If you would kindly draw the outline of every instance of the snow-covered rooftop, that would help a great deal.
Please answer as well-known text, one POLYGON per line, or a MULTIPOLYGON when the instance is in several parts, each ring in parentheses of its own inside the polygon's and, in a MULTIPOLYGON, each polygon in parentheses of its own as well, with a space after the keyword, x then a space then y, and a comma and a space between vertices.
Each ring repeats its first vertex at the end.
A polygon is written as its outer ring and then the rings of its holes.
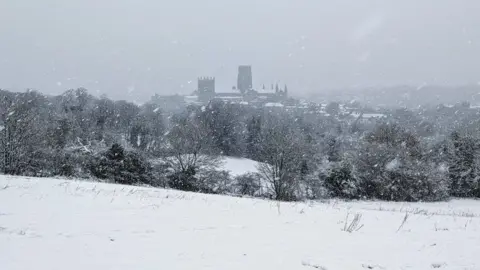
POLYGON ((363 118, 383 118, 387 116, 383 114, 373 113, 365 113, 367 114, 363 114, 363 118))
POLYGON ((223 96, 220 95, 215 97, 216 98, 226 100, 241 100, 244 98, 241 96, 223 96))
MULTIPOLYGON (((362 116, 362 118, 366 119, 377 118, 382 118, 386 117, 386 115, 378 113, 364 113, 362 116)), ((357 118, 362 114, 359 113, 352 113, 351 116, 357 118)))
POLYGON ((184 98, 185 102, 189 103, 193 103, 198 102, 198 96, 185 96, 184 98))
POLYGON ((284 105, 280 103, 274 103, 268 102, 270 103, 267 103, 263 106, 268 107, 284 107, 284 105))

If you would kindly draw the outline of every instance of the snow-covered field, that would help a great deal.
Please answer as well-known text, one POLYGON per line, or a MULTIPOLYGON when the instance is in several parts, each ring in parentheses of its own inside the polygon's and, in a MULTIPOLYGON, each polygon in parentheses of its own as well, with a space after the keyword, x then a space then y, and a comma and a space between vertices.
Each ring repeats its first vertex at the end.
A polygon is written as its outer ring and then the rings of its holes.
POLYGON ((368 269, 480 269, 480 201, 456 201, 434 204, 411 204, 376 202, 347 203, 332 201, 321 203, 280 203, 269 201, 197 194, 166 190, 62 180, 0 176, 0 270, 57 270, 156 269, 230 269, 273 269, 277 270, 314 269, 343 270, 368 269), (357 229, 351 233, 342 230, 348 213, 350 222, 356 213, 362 214, 357 229))
POLYGON ((249 159, 243 158, 228 157, 224 157, 219 168, 217 169, 221 170, 228 171, 232 177, 236 177, 237 176, 248 173, 258 173, 258 168, 259 163, 255 161, 249 159))

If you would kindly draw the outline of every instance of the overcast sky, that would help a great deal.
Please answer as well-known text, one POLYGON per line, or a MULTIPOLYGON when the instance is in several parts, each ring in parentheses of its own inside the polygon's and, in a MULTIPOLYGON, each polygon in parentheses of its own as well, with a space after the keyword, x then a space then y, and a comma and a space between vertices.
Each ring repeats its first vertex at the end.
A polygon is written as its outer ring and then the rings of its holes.
POLYGON ((188 93, 195 89, 197 76, 217 76, 217 91, 232 87, 236 82, 237 64, 249 64, 253 66, 255 86, 269 85, 273 82, 288 83, 290 92, 304 93, 332 88, 404 84, 456 84, 479 83, 480 76, 480 1, 474 0, 199 0, 0 0, 0 88, 19 90, 34 88, 46 93, 59 93, 70 88, 85 87, 95 94, 105 93, 112 98, 145 101, 154 93, 188 93))

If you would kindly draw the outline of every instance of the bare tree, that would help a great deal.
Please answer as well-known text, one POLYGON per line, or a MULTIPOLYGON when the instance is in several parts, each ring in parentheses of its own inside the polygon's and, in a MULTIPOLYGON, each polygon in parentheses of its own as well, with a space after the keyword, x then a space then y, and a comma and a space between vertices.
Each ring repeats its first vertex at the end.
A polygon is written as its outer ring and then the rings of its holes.
POLYGON ((298 129, 290 124, 294 122, 282 118, 278 115, 269 115, 262 124, 260 148, 261 147, 261 158, 263 162, 258 167, 260 173, 262 177, 269 185, 275 199, 280 200, 294 200, 298 198, 301 185, 301 170, 303 161, 308 158, 305 142, 302 134, 298 129))
POLYGON ((195 173, 199 168, 212 169, 218 166, 219 160, 219 156, 209 155, 211 144, 211 140, 204 126, 194 118, 190 117, 180 117, 180 119, 175 119, 174 124, 167 136, 168 144, 168 149, 165 160, 167 161, 176 172, 185 172, 193 170, 195 173))
POLYGON ((188 117, 183 116, 174 120, 174 124, 167 136, 168 146, 168 150, 164 159, 168 166, 173 169, 173 173, 169 177, 169 185, 174 188, 187 191, 202 191, 206 192, 210 188, 200 180, 205 172, 212 171, 219 165, 219 157, 215 155, 208 155, 211 148, 211 139, 203 123, 198 121, 194 113, 188 117))

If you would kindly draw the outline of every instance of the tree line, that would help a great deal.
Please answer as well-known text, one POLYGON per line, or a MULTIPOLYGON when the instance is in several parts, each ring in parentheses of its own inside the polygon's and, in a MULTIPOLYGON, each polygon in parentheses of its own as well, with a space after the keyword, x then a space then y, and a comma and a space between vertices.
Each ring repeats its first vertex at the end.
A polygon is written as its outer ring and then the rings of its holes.
POLYGON ((329 104, 327 114, 321 112, 316 104, 311 104, 306 108, 261 108, 212 100, 208 105, 189 105, 180 113, 170 113, 151 102, 142 105, 90 95, 86 89, 74 89, 57 96, 47 96, 35 91, 16 93, 0 90, 0 169, 3 174, 49 177, 57 176, 95 179, 123 184, 140 184, 198 192, 266 197, 286 201, 335 197, 347 199, 375 199, 399 201, 434 201, 457 197, 480 197, 480 134, 478 130, 478 112, 463 103, 452 109, 443 107, 423 108, 413 111, 402 109, 386 110, 386 119, 367 121, 350 117, 335 103, 329 104), (258 162, 258 172, 233 177, 219 166, 225 156, 247 158, 258 162))

